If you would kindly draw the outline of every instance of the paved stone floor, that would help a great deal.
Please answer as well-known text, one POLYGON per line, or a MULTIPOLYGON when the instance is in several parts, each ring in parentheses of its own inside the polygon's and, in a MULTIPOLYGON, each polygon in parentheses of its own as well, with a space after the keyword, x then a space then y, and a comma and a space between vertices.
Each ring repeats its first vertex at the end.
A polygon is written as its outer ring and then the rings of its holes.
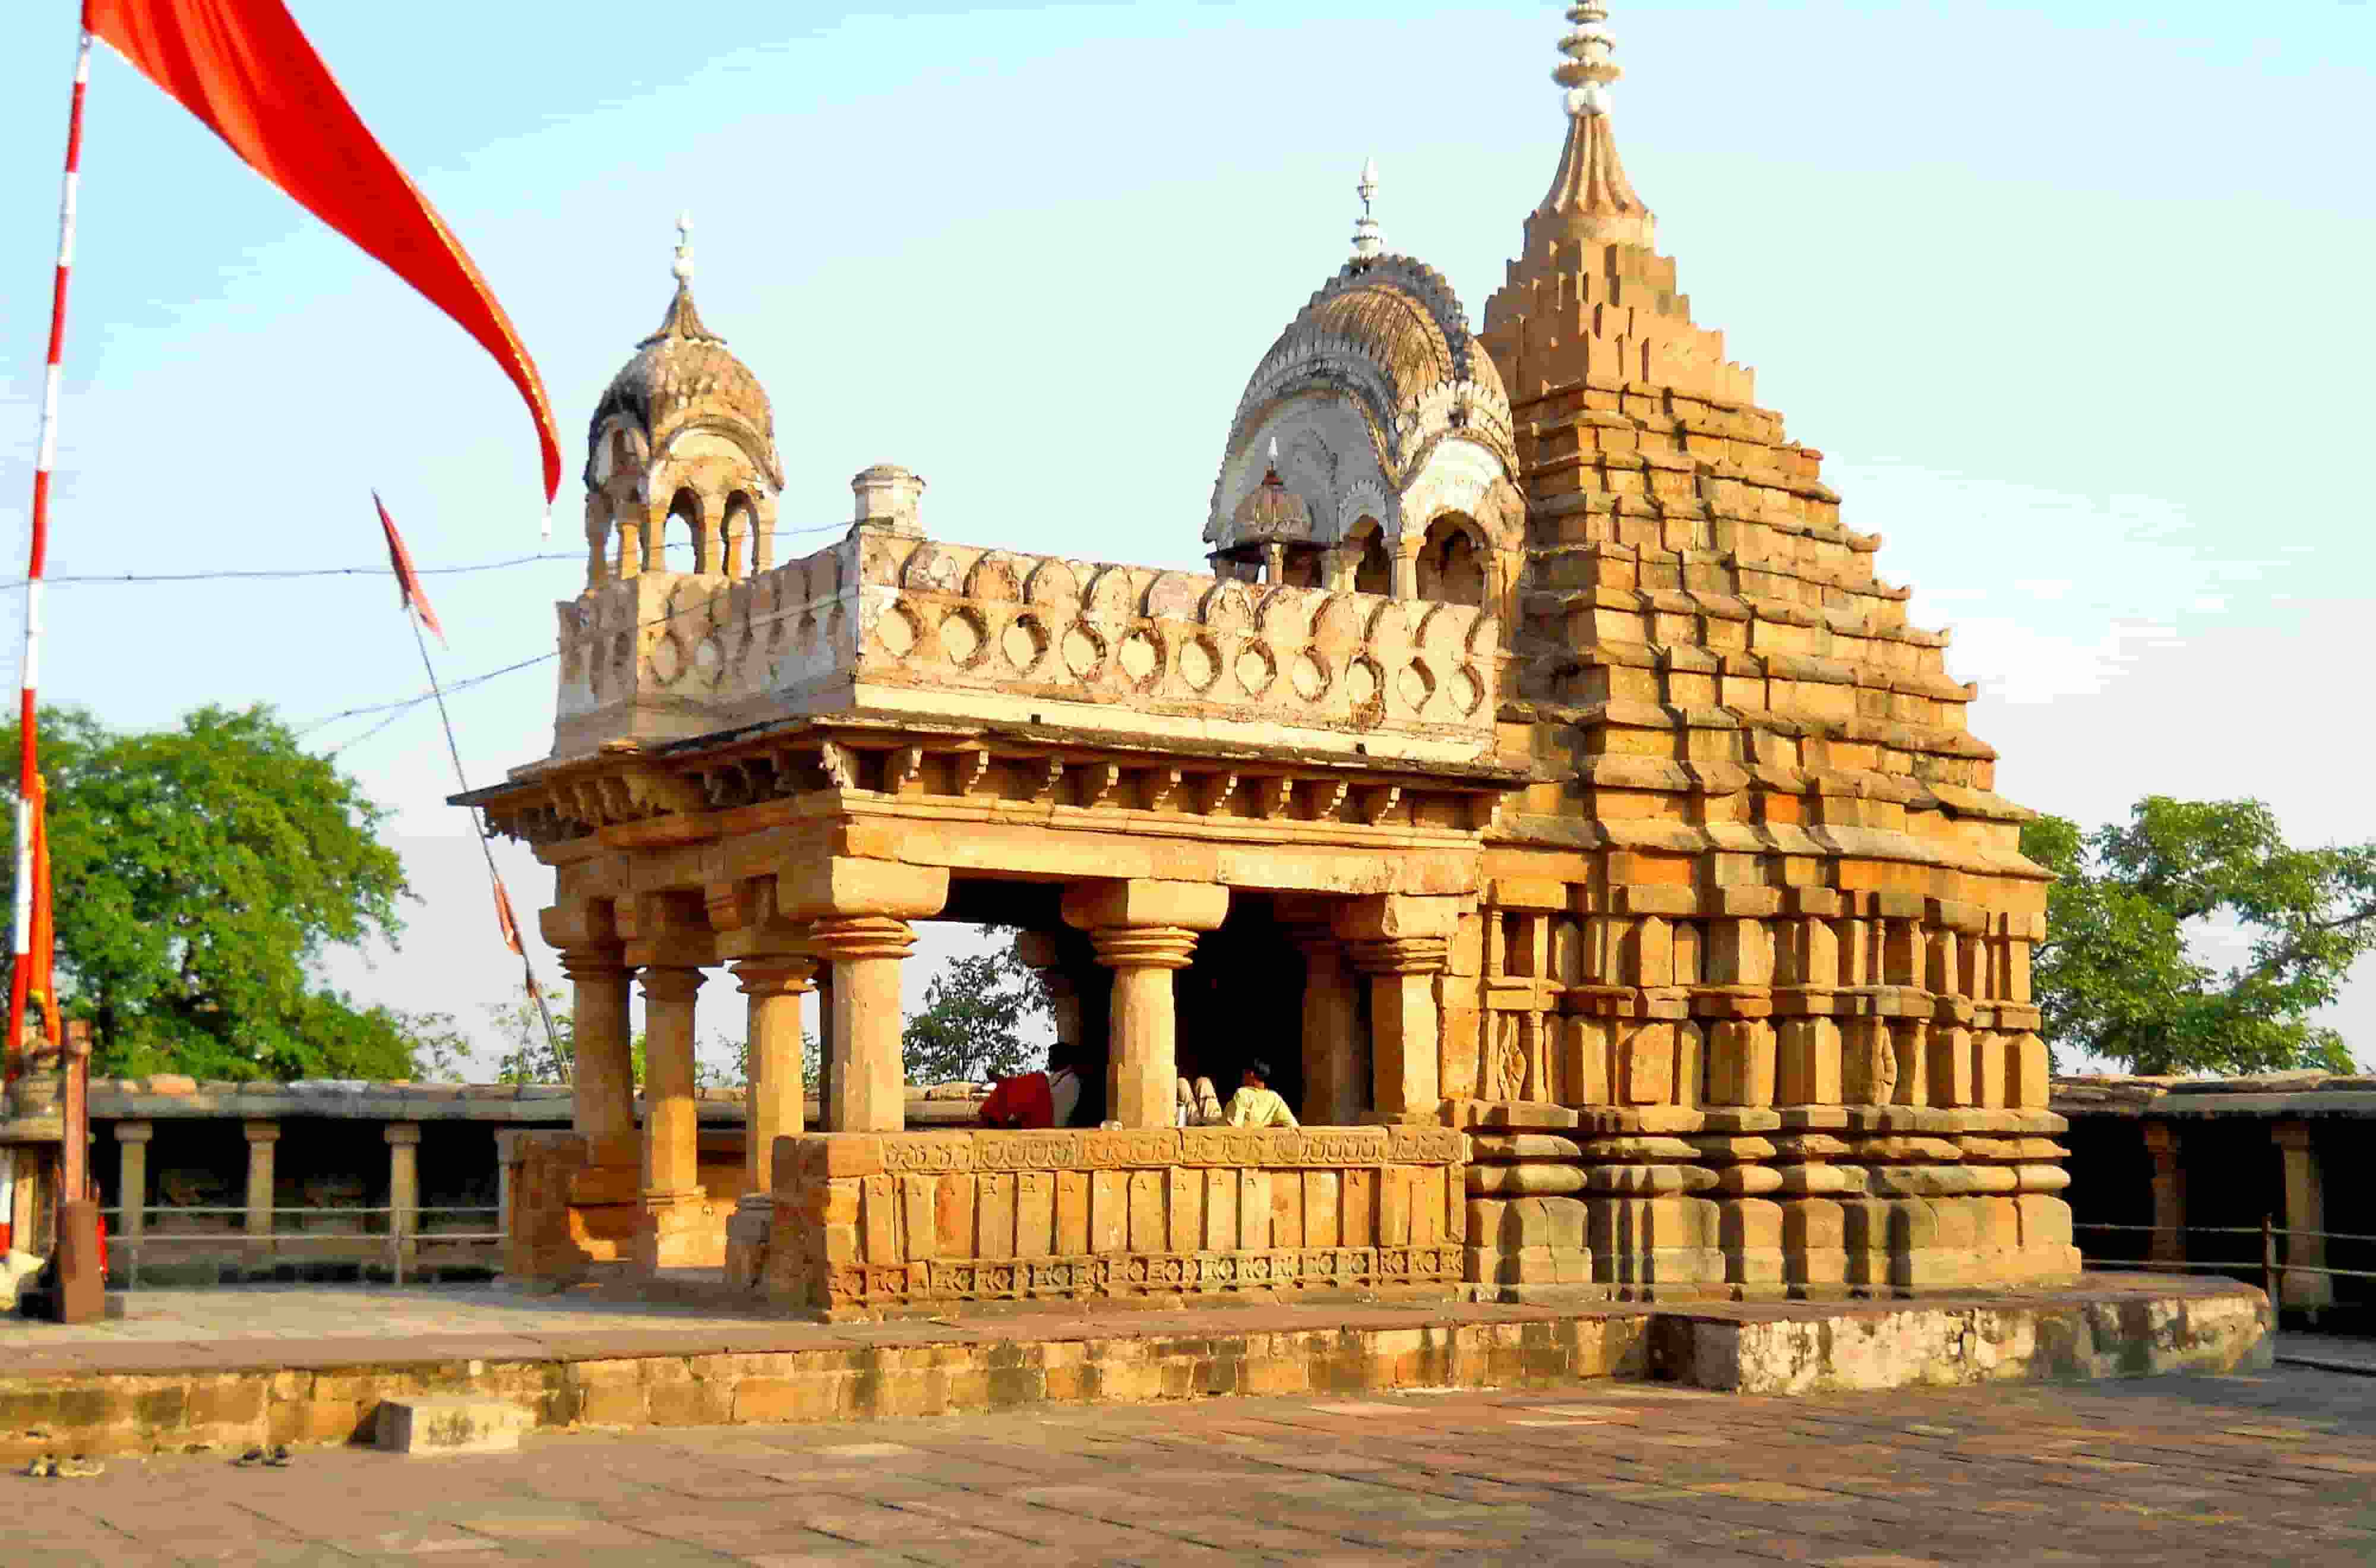
POLYGON ((2362 1563, 2376 1560, 2376 1381, 2283 1369, 2265 1375, 1779 1400, 1606 1382, 1550 1393, 1456 1392, 1361 1399, 1246 1399, 852 1427, 755 1428, 532 1437, 517 1455, 406 1459, 362 1450, 303 1452, 288 1471, 240 1469, 211 1455, 114 1462, 95 1480, 1 1479, 0 1561, 137 1567, 171 1562, 515 1564, 961 1564, 970 1568, 1111 1562, 1813 1563, 1849 1568, 1981 1564, 2362 1563))

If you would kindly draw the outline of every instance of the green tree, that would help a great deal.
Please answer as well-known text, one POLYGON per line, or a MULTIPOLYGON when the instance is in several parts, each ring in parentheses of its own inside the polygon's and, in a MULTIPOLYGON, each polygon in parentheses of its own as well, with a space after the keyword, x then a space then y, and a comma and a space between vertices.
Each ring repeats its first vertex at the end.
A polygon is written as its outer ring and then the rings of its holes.
MULTIPOLYGON (((42 717, 61 999, 65 1015, 92 1024, 96 1071, 125 1076, 168 1070, 223 1080, 407 1076, 413 1064, 415 1025, 386 1007, 366 1007, 322 982, 319 962, 328 949, 398 935, 398 901, 410 896, 397 855, 377 840, 386 814, 327 760, 307 754, 267 707, 234 711, 208 706, 165 731, 114 732, 80 708, 44 709, 42 717)), ((18 742, 15 725, 0 731, 0 748, 13 756, 18 742)))
POLYGON ((2350 1072, 2351 1057, 2339 1033, 2312 1022, 2312 1014, 2335 1001, 2354 962, 2376 944, 2376 846, 2302 849, 2285 844, 2273 812, 2257 801, 2192 802, 2152 795, 2135 804, 2129 821, 2085 832, 2066 819, 2044 815, 2024 827, 2022 851, 2059 877, 2049 893, 2047 937, 2035 956, 2033 983, 2049 1045, 2094 1053, 2143 1074, 2241 1073, 2307 1067, 2350 1072), (2222 968, 2196 956, 2202 938, 2228 923, 2239 928, 2250 952, 2242 963, 2222 968))
POLYGON ((970 1077, 1011 1075, 1033 1067, 1039 1051, 1024 1042, 1021 1032, 1030 1020, 1053 1016, 1040 977, 1015 955, 1010 928, 987 927, 984 933, 995 939, 989 952, 954 959, 928 982, 924 1011, 909 1019, 902 1035, 906 1073, 911 1082, 931 1083, 970 1077))

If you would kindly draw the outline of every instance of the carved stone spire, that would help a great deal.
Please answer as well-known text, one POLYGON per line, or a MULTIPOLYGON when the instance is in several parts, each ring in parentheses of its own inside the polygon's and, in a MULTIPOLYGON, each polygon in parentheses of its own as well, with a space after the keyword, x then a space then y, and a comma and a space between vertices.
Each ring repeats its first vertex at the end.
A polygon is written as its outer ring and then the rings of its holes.
POLYGON ((1625 173, 1610 128, 1610 86, 1623 74, 1611 58, 1615 41, 1605 26, 1607 9, 1598 0, 1581 0, 1565 13, 1574 26, 1558 46, 1564 58, 1552 74, 1564 89, 1569 129, 1554 180, 1534 216, 1561 236, 1649 246, 1654 243, 1654 218, 1625 173))
POLYGON ((671 269, 677 284, 670 307, 658 330, 638 343, 643 348, 670 339, 723 343, 724 339, 705 327, 693 300, 691 285, 695 268, 691 234, 693 221, 689 212, 681 212, 677 222, 678 239, 671 269))
POLYGON ((1365 162, 1356 188, 1362 204, 1362 212, 1357 222, 1352 240, 1352 260, 1357 264, 1373 261, 1385 253, 1386 244, 1381 227, 1372 213, 1372 201, 1379 188, 1378 168, 1372 157, 1365 162))

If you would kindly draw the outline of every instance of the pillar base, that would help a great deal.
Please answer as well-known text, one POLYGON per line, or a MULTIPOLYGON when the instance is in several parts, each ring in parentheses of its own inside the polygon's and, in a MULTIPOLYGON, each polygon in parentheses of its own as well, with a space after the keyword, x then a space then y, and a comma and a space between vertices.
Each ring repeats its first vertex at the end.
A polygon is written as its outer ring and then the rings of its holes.
POLYGON ((731 1287, 756 1290, 764 1282, 770 1233, 775 1221, 775 1201, 768 1193, 746 1193, 738 1200, 735 1211, 727 1218, 724 1261, 727 1282, 731 1287))
POLYGON ((727 1228, 724 1216, 703 1192, 644 1193, 629 1254, 636 1272, 650 1275, 668 1268, 723 1267, 726 1262, 727 1228))

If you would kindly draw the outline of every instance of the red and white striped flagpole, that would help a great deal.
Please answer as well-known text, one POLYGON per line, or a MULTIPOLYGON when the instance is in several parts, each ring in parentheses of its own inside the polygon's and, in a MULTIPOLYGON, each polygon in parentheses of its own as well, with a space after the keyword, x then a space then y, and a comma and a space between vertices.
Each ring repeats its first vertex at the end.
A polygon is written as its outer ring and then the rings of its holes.
POLYGON ((48 538, 48 499, 56 445, 56 426, 66 303, 74 244, 77 179, 92 36, 87 29, 79 33, 60 203, 60 238, 47 347, 46 367, 30 509, 20 707, 20 773, 17 815, 17 864, 12 976, 6 1047, 13 1052, 20 1039, 28 995, 33 898, 33 804, 38 780, 37 701, 42 591, 48 538))

